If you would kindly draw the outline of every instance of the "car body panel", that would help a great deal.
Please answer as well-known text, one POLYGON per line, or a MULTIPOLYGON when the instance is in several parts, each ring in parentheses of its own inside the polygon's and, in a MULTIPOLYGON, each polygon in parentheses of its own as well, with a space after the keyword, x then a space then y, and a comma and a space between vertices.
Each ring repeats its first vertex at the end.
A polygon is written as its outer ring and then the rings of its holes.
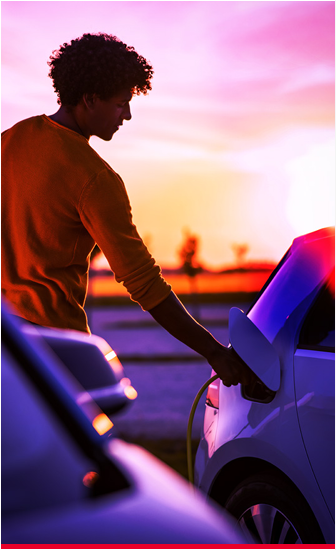
POLYGON ((22 515, 7 518, 2 523, 2 543, 13 541, 17 544, 43 544, 47 540, 57 544, 182 544, 222 544, 226 542, 239 545, 245 542, 232 519, 221 511, 209 506, 201 494, 192 494, 190 486, 169 468, 156 459, 145 450, 117 439, 110 441, 107 451, 111 459, 117 462, 125 470, 132 481, 131 488, 115 494, 75 502, 70 505, 37 511, 28 511, 22 515))
POLYGON ((33 510, 54 505, 62 506, 85 497, 85 490, 82 480, 87 471, 92 470, 94 462, 81 452, 55 420, 53 415, 44 404, 39 393, 25 376, 20 376, 17 365, 2 341, 1 354, 2 358, 1 373, 2 388, 1 403, 1 437, 2 447, 1 464, 2 482, 1 486, 2 504, 2 522, 7 515, 19 513, 27 509, 33 510))
MULTIPOLYGON (((273 346, 280 359, 281 379, 280 388, 270 403, 254 402, 244 398, 241 385, 228 388, 221 383, 219 389, 219 410, 206 405, 204 432, 196 455, 195 470, 195 484, 208 494, 212 494, 218 480, 225 481, 225 471, 232 472, 232 464, 243 464, 248 472, 251 459, 260 461, 261 467, 277 469, 290 479, 299 490, 308 503, 319 524, 326 542, 333 542, 335 534, 334 517, 334 423, 335 353, 298 349, 300 334, 306 318, 326 284, 334 277, 335 251, 334 228, 328 228, 296 239, 264 287, 247 315, 273 346)), ((237 479, 244 479, 245 471, 237 479)))
POLYGON ((207 451, 201 443, 197 451, 196 466, 206 463, 202 476, 197 485, 203 492, 211 496, 218 477, 223 473, 225 478, 225 472, 227 468, 231 474, 231 466, 237 463, 237 467, 240 468, 240 461, 244 460, 244 469, 240 471, 240 480, 249 473, 248 463, 245 459, 255 459, 261 462, 263 467, 277 468, 285 474, 290 479, 295 479, 298 489, 309 503, 322 531, 326 541, 332 542, 335 535, 335 525, 319 488, 305 452, 300 453, 301 462, 300 466, 286 454, 277 447, 272 447, 266 443, 256 439, 249 438, 230 441, 225 445, 219 447, 208 461, 204 455, 207 451))
POLYGON ((333 518, 335 513, 335 397, 334 393, 335 383, 335 353, 298 349, 294 355, 295 382, 298 416, 302 436, 312 468, 333 518))
POLYGON ((100 436, 94 421, 103 414, 91 398, 78 406, 78 398, 85 394, 84 389, 61 361, 48 348, 41 336, 32 338, 21 330, 22 324, 10 315, 2 303, 2 415, 3 435, 2 458, 2 544, 18 545, 117 544, 243 544, 247 541, 229 514, 208 504, 204 495, 198 494, 187 482, 140 447, 125 443, 115 437, 113 426, 105 414, 111 427, 100 436))

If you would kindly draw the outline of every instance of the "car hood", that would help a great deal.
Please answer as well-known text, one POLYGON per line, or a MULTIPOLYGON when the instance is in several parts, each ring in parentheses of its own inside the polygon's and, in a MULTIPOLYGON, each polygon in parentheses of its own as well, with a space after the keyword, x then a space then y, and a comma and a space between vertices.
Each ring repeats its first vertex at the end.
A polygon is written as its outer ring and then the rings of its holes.
POLYGON ((115 439, 108 442, 108 453, 133 480, 132 488, 119 493, 79 502, 71 506, 49 509, 13 517, 2 522, 2 543, 59 544, 246 544, 245 539, 232 517, 207 503, 205 497, 169 468, 140 447, 115 439))

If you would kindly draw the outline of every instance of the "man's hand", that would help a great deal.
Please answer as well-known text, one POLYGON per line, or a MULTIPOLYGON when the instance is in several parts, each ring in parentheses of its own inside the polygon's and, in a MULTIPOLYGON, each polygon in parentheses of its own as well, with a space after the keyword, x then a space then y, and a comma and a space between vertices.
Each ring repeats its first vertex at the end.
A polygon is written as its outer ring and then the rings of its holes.
POLYGON ((208 360, 209 363, 222 380, 224 385, 228 387, 240 383, 244 385, 248 385, 255 381, 257 377, 238 355, 232 347, 227 347, 221 346, 208 360))
POLYGON ((215 371, 220 377, 226 386, 236 385, 239 383, 246 385, 250 384, 256 380, 256 376, 240 358, 232 347, 225 347, 220 343, 201 325, 189 314, 174 293, 172 291, 169 296, 157 306, 149 311, 155 320, 172 335, 179 340, 204 357, 215 371))

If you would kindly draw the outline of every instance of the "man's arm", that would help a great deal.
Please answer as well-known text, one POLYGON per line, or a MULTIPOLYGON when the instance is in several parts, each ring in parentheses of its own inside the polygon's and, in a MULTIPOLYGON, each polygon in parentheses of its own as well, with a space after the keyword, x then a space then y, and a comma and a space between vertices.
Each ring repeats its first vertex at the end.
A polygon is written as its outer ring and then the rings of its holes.
POLYGON ((148 311, 155 320, 173 336, 204 357, 205 357, 211 366, 220 377, 226 386, 235 385, 239 383, 246 385, 252 382, 254 378, 254 374, 239 358, 232 348, 228 348, 219 343, 212 335, 189 314, 175 294, 171 291, 169 295, 163 302, 148 311))

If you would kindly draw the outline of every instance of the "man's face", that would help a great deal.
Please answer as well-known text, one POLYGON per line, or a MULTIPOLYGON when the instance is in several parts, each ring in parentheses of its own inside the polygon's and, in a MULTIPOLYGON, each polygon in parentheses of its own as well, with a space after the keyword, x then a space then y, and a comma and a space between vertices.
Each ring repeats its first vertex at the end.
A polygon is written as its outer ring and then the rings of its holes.
POLYGON ((95 135, 104 140, 107 141, 111 140, 114 133, 118 131, 124 120, 131 120, 130 102, 134 93, 129 91, 125 91, 107 100, 103 100, 96 97, 93 104, 92 109, 90 109, 90 135, 95 135))

